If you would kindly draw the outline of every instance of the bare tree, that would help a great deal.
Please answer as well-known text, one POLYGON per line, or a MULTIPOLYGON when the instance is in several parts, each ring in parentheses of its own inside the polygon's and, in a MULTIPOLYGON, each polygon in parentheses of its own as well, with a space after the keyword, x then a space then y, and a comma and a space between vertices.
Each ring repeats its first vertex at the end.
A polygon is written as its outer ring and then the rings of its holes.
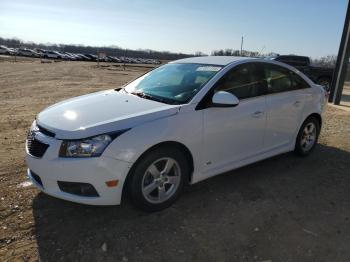
POLYGON ((201 56, 206 56, 208 55, 200 51, 196 51, 194 54, 194 56, 200 57, 201 56))
POLYGON ((327 67, 335 67, 337 59, 337 56, 335 55, 329 55, 320 58, 312 59, 312 63, 316 66, 327 67))
POLYGON ((221 49, 219 50, 213 50, 211 54, 215 56, 240 56, 257 57, 259 56, 259 52, 255 51, 252 51, 242 50, 242 55, 240 51, 241 50, 225 49, 226 50, 221 49))

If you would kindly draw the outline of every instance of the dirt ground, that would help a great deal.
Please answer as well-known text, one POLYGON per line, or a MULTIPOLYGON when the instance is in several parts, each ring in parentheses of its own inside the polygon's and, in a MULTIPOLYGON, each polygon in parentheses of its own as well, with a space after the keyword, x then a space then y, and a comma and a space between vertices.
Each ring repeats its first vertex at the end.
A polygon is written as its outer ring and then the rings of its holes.
POLYGON ((117 87, 143 73, 147 68, 129 66, 125 72, 113 66, 97 68, 94 63, 72 62, 46 63, 28 61, 14 63, 0 60, 0 257, 0 261, 212 261, 350 261, 350 113, 330 107, 326 111, 320 142, 313 154, 306 158, 299 158, 290 153, 276 157, 224 174, 189 187, 177 203, 163 212, 149 214, 137 210, 127 201, 122 206, 108 207, 84 206, 59 200, 45 195, 26 182, 26 168, 24 160, 24 144, 27 131, 36 114, 47 106, 66 98, 105 89, 117 87))

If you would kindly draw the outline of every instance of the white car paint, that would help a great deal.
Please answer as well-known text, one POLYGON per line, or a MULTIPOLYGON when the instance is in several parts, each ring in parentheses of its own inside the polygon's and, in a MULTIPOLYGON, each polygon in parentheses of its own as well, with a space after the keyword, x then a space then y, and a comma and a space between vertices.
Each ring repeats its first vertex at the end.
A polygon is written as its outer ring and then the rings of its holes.
POLYGON ((233 162, 242 160, 255 154, 261 153, 263 149, 264 132, 266 120, 266 107, 265 98, 259 97, 249 100, 243 101, 237 107, 221 108, 212 108, 212 110, 204 110, 203 132, 204 132, 203 140, 204 144, 203 148, 204 166, 206 172, 212 172, 233 162))
POLYGON ((23 48, 19 48, 17 54, 19 55, 33 57, 39 57, 40 55, 36 52, 34 50, 23 48))
POLYGON ((173 141, 184 145, 192 155, 194 167, 190 182, 194 183, 232 169, 246 165, 294 149, 296 135, 305 118, 314 113, 321 115, 326 104, 325 91, 294 68, 278 62, 247 58, 227 57, 201 57, 178 60, 172 63, 195 63, 224 66, 192 99, 189 103, 180 105, 170 105, 144 99, 122 91, 109 90, 70 99, 49 107, 39 114, 36 121, 42 127, 55 133, 55 139, 38 132, 37 139, 50 145, 47 151, 42 158, 35 158, 27 152, 26 159, 29 169, 28 174, 32 181, 31 171, 41 176, 44 187, 33 181, 40 189, 48 194, 71 201, 88 204, 103 205, 120 204, 124 183, 131 168, 141 155, 153 146, 163 142, 173 141), (208 108, 204 110, 195 110, 198 104, 211 88, 224 74, 237 65, 251 61, 275 64, 286 68, 301 76, 310 86, 310 88, 242 100, 236 107, 222 108, 208 108), (58 157, 62 139, 80 139, 123 129, 130 129, 118 137, 108 146, 99 158, 64 158, 58 157), (85 182, 92 184, 99 193, 99 197, 82 197, 62 192, 57 185, 57 181, 85 182), (119 179, 118 187, 109 188, 105 185, 105 181, 119 179))
POLYGON ((7 47, 2 45, 0 45, 0 54, 13 54, 13 51, 7 47))
POLYGON ((84 137, 90 137, 95 135, 133 127, 141 123, 176 114, 180 106, 169 105, 158 102, 143 99, 139 97, 130 94, 108 90, 86 95, 64 101, 55 105, 49 107, 38 115, 37 120, 38 124, 43 127, 53 131, 56 135, 56 139, 77 139, 81 138, 81 132, 76 132, 80 130, 84 132, 84 137))

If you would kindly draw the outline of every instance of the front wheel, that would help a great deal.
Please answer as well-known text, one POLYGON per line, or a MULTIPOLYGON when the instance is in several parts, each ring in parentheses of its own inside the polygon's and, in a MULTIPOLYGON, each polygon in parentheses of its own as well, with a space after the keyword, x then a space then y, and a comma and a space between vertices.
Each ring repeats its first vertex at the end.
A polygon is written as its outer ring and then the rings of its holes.
POLYGON ((129 191, 132 202, 138 207, 145 211, 150 212, 158 211, 166 208, 173 204, 180 195, 187 180, 189 173, 189 169, 187 161, 182 151, 175 148, 159 148, 148 153, 137 162, 135 167, 132 170, 131 177, 128 186, 129 191))
POLYGON ((298 133, 298 135, 296 141, 295 149, 295 153, 301 156, 306 156, 310 154, 316 146, 320 130, 320 125, 319 120, 312 116, 305 120, 298 133))

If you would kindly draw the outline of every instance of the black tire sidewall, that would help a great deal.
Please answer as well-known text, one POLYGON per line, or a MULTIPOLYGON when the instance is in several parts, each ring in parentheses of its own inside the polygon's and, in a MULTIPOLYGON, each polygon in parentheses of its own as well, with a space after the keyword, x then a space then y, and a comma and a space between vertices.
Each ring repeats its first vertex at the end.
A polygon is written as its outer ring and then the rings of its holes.
POLYGON ((311 116, 312 117, 308 117, 303 123, 299 131, 296 139, 295 150, 294 150, 297 155, 302 156, 306 156, 310 154, 313 151, 317 144, 320 131, 320 124, 318 120, 315 117, 311 116), (310 122, 314 123, 314 124, 316 128, 316 139, 314 144, 311 149, 307 150, 309 151, 304 151, 301 146, 301 140, 305 126, 310 122))
POLYGON ((188 162, 182 151, 176 148, 170 148, 165 147, 150 151, 147 153, 138 160, 135 165, 132 169, 130 175, 131 176, 128 182, 128 192, 131 199, 134 204, 138 207, 147 212, 159 211, 168 207, 176 201, 180 195, 183 190, 184 186, 188 180, 189 172, 189 167, 188 162), (159 204, 156 204, 148 202, 143 195, 141 190, 142 184, 142 180, 146 169, 155 161, 164 157, 171 157, 177 161, 181 170, 181 174, 180 183, 174 195, 164 202, 159 204))

